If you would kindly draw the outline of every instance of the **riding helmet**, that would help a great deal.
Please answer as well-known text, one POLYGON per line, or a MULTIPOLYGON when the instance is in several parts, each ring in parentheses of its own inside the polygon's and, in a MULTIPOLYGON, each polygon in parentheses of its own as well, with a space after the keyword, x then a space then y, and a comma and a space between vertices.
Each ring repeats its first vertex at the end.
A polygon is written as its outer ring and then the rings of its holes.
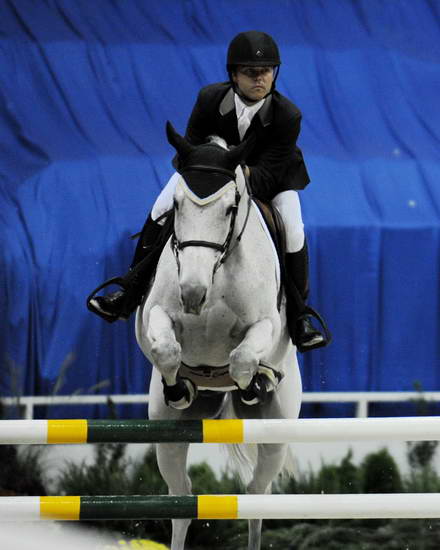
POLYGON ((246 31, 238 34, 230 43, 227 54, 227 70, 231 84, 236 93, 242 96, 232 77, 232 73, 237 65, 254 66, 270 66, 274 67, 274 75, 272 87, 269 93, 274 91, 281 61, 277 44, 270 35, 260 31, 246 31))
POLYGON ((279 66, 281 62, 278 47, 272 37, 264 32, 256 31, 246 31, 238 34, 230 43, 227 54, 227 70, 230 71, 232 67, 237 65, 256 66, 279 66))

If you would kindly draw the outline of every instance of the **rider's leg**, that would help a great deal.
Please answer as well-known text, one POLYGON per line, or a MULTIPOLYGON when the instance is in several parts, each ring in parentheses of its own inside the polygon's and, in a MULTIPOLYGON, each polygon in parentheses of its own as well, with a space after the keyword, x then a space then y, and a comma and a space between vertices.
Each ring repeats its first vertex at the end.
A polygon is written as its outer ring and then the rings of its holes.
POLYGON ((163 214, 172 209, 174 192, 178 174, 174 173, 159 195, 142 229, 129 270, 126 274, 119 279, 121 289, 105 296, 97 296, 90 299, 87 305, 90 310, 110 322, 120 319, 127 319, 139 304, 156 267, 161 252, 156 245, 162 234, 162 230, 165 219, 163 218, 157 221, 163 214))
POLYGON ((309 292, 309 278, 307 245, 301 213, 301 208, 298 193, 292 190, 277 194, 271 203, 279 210, 284 223, 286 234, 286 251, 285 262, 288 279, 293 282, 298 292, 295 298, 287 288, 287 310, 289 330, 298 348, 303 351, 321 346, 325 343, 325 339, 321 332, 312 325, 311 318, 306 312, 306 303, 309 292))

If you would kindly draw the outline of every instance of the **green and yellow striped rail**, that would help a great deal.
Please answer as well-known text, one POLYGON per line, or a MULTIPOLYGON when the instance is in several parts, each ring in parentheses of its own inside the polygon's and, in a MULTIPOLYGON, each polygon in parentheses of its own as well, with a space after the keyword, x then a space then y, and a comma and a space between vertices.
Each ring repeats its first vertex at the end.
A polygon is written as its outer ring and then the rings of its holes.
POLYGON ((0 497, 0 521, 77 520, 120 520, 131 519, 135 520, 181 518, 201 519, 323 519, 440 518, 440 494, 432 493, 417 493, 415 494, 355 494, 299 495, 210 495, 188 496, 91 496, 84 497, 72 496, 36 497, 0 497))
POLYGON ((411 441, 440 440, 440 417, 406 417, 402 418, 375 418, 303 419, 279 419, 171 420, 0 420, 0 444, 40 444, 123 443, 168 443, 177 442, 200 443, 278 443, 346 441, 411 441))
POLYGON ((184 420, 180 421, 158 420, 104 420, 69 419, 65 420, 0 420, 0 444, 73 444, 96 443, 149 443, 172 442, 207 443, 211 442, 238 443, 243 442, 244 435, 243 431, 244 425, 242 420, 184 420))

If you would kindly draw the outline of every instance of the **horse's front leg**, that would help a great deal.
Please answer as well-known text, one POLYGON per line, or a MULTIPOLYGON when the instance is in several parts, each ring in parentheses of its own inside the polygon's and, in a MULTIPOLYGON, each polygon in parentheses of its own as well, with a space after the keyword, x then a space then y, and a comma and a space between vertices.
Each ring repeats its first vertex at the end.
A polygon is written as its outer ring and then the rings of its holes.
POLYGON ((187 379, 179 377, 178 373, 181 363, 181 347, 176 338, 173 326, 173 322, 169 315, 163 310, 161 306, 156 305, 150 311, 147 335, 150 344, 151 354, 154 365, 161 374, 164 387, 164 395, 166 403, 172 407, 178 409, 184 409, 190 406, 194 400, 197 392, 193 383, 187 379))
POLYGON ((267 390, 272 389, 273 385, 267 379, 267 388, 264 376, 257 376, 261 358, 267 357, 273 345, 273 325, 270 319, 265 318, 252 325, 247 331, 243 341, 230 353, 230 375, 241 391, 243 401, 248 404, 255 404, 261 401, 261 395, 264 395, 267 390), (265 387, 257 388, 263 384, 265 387), (258 389, 262 390, 261 394, 258 389))

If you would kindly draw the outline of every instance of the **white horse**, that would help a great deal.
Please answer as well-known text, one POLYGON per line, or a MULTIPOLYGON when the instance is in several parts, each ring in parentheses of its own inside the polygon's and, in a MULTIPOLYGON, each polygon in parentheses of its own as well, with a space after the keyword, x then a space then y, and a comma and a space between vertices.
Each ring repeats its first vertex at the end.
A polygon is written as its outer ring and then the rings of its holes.
MULTIPOLYGON (((193 147, 167 123, 167 138, 179 154, 181 174, 174 195, 174 233, 162 253, 151 289, 136 315, 136 335, 139 346, 154 366, 150 388, 149 419, 258 418, 298 418, 301 400, 301 380, 295 351, 286 328, 285 299, 279 301, 280 281, 278 262, 274 248, 255 205, 250 198, 240 164, 251 144, 246 142, 231 150, 219 142, 193 147)), ((258 444, 246 455, 254 472, 246 492, 256 494, 270 493, 272 482, 280 472, 289 466, 288 444, 258 444)), ((191 494, 191 482, 185 470, 189 443, 157 444, 157 458, 160 471, 172 495, 191 494)), ((171 550, 183 550, 190 520, 174 519, 171 550)), ((261 537, 261 520, 249 520, 249 549, 259 550, 261 537)))

